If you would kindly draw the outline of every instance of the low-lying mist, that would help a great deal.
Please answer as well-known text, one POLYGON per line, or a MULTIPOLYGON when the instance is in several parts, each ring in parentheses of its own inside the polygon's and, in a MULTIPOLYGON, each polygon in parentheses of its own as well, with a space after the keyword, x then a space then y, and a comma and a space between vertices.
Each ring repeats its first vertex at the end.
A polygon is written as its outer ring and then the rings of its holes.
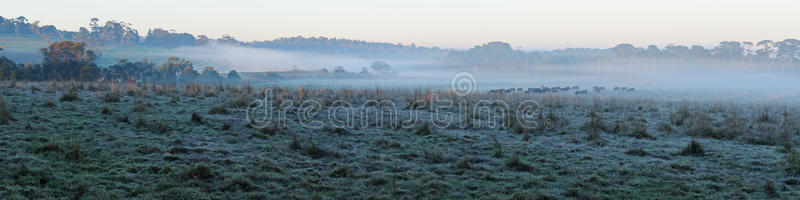
POLYGON ((223 45, 208 45, 197 47, 180 47, 164 53, 193 61, 197 69, 206 66, 212 66, 221 72, 236 70, 240 72, 256 72, 297 70, 315 70, 326 69, 331 72, 336 66, 341 66, 349 72, 357 73, 377 60, 386 61, 399 76, 387 77, 345 79, 341 78, 321 79, 301 79, 274 81, 254 81, 261 84, 300 85, 320 85, 330 87, 366 87, 417 88, 421 87, 442 88, 450 87, 451 76, 463 71, 470 72, 476 77, 477 91, 487 91, 491 89, 577 86, 590 90, 594 86, 604 86, 609 92, 614 87, 623 87, 636 88, 636 93, 654 95, 660 98, 695 99, 699 98, 726 99, 773 99, 794 98, 800 96, 800 80, 797 73, 767 65, 743 65, 735 63, 718 63, 690 64, 685 63, 653 64, 614 63, 562 65, 537 65, 525 67, 479 66, 467 66, 455 67, 440 60, 429 58, 399 59, 383 59, 379 56, 349 56, 308 52, 291 51, 223 45))
POLYGON ((350 72, 359 72, 365 67, 369 67, 372 62, 379 60, 386 61, 396 69, 401 69, 408 67, 427 65, 431 64, 431 60, 415 59, 383 59, 379 56, 361 57, 319 53, 311 52, 289 51, 228 45, 222 45, 215 44, 195 47, 180 47, 167 52, 171 56, 176 56, 190 60, 196 63, 196 67, 207 66, 213 66, 218 70, 224 72, 231 70, 236 70, 240 72, 256 72, 298 70, 317 70, 326 69, 331 71, 337 66, 341 66, 346 70, 350 72))

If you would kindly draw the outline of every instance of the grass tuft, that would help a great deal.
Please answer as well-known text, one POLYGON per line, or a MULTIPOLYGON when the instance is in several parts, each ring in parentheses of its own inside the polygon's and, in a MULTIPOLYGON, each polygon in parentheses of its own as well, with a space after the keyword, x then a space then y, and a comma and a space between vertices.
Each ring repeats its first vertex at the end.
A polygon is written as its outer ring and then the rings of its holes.
POLYGON ((78 93, 76 90, 70 90, 67 92, 63 93, 59 100, 63 102, 66 101, 76 101, 80 100, 78 93))
POLYGON ((183 180, 189 180, 193 179, 198 180, 205 180, 210 179, 216 177, 216 175, 213 171, 212 168, 207 165, 203 163, 199 163, 201 164, 198 164, 193 167, 187 168, 177 174, 178 177, 183 180))
POLYGON ((190 121, 193 123, 197 124, 201 124, 203 122, 203 118, 198 113, 194 112, 191 114, 190 121))
POLYGON ((5 101, 0 98, 0 124, 7 124, 12 121, 15 121, 15 119, 14 119, 6 105, 5 101))
POLYGON ((689 145, 682 150, 679 154, 679 155, 688 156, 694 156, 701 157, 705 155, 705 152, 701 144, 694 140, 692 140, 689 145))
POLYGON ((515 154, 512 156, 506 161, 505 166, 518 171, 529 171, 533 168, 531 166, 525 163, 521 160, 517 154, 515 154))
POLYGON ((214 107, 209 110, 208 114, 229 114, 229 113, 228 109, 224 106, 223 105, 219 105, 214 107))

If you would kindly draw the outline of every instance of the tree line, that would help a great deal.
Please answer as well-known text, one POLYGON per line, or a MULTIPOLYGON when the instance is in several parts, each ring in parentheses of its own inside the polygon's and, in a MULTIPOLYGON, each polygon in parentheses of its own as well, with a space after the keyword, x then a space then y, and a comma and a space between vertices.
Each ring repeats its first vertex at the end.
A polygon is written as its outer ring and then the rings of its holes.
POLYGON ((363 58, 396 58, 431 59, 439 61, 444 65, 459 66, 529 68, 539 65, 557 65, 590 64, 623 60, 629 64, 654 64, 674 62, 707 64, 712 63, 732 63, 740 65, 766 64, 768 66, 794 68, 800 60, 800 39, 787 39, 779 41, 766 40, 755 42, 723 41, 717 46, 708 48, 698 45, 688 46, 671 44, 660 48, 655 45, 640 48, 630 44, 620 44, 611 48, 570 48, 547 51, 524 51, 512 48, 510 44, 503 42, 490 42, 466 50, 446 49, 435 47, 421 47, 414 44, 408 45, 322 37, 287 37, 264 41, 242 42, 229 35, 225 35, 215 40, 203 35, 195 35, 157 28, 149 30, 144 37, 127 22, 107 21, 101 26, 97 18, 91 19, 88 28, 80 28, 79 32, 62 31, 50 25, 40 27, 39 22, 29 22, 25 17, 7 18, 0 17, 0 34, 31 35, 43 38, 51 38, 81 42, 92 47, 111 45, 143 45, 170 48, 182 46, 200 46, 212 43, 294 51, 306 51, 326 54, 347 55, 363 58), (635 60, 643 62, 629 62, 635 60))
POLYGON ((4 56, 0 56, 0 80, 49 81, 47 80, 62 81, 76 80, 81 81, 142 82, 169 83, 206 83, 217 84, 238 83, 242 79, 234 69, 230 71, 224 77, 212 67, 206 67, 200 72, 196 71, 192 62, 176 57, 170 57, 160 65, 146 60, 131 62, 125 59, 120 59, 117 63, 106 68, 100 68, 94 62, 96 55, 92 50, 88 50, 86 43, 70 41, 61 41, 50 44, 47 48, 39 49, 43 59, 42 63, 30 64, 18 64, 4 56))

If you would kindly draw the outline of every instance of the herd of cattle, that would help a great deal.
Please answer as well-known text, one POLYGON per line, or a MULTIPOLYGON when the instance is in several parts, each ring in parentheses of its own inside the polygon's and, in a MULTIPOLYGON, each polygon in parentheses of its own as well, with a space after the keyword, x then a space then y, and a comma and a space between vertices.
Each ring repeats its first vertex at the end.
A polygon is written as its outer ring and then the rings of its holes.
MULTIPOLYGON (((538 88, 527 88, 527 90, 523 90, 523 88, 513 88, 503 89, 489 90, 488 93, 491 94, 537 94, 554 93, 574 91, 574 95, 584 95, 588 94, 588 90, 580 90, 580 87, 576 86, 568 87, 547 87, 543 86, 538 88)), ((612 91, 633 92, 635 89, 631 87, 614 87, 612 91)), ((593 86, 592 90, 598 93, 603 91, 607 88, 599 86, 593 86)))

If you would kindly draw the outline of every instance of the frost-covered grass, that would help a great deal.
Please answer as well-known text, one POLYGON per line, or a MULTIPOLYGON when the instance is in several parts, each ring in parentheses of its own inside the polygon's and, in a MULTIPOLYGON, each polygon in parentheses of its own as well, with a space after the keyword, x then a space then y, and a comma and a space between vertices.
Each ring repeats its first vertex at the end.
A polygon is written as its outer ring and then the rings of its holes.
POLYGON ((0 125, 0 196, 4 199, 95 198, 128 199, 188 199, 387 198, 504 199, 508 198, 605 199, 694 199, 791 198, 800 195, 800 162, 795 148, 799 107, 795 104, 691 101, 659 101, 632 97, 555 95, 545 96, 508 96, 479 94, 459 99, 445 91, 415 90, 293 88, 274 88, 276 103, 304 100, 317 100, 325 107, 315 119, 327 119, 327 109, 340 99, 358 105, 369 100, 395 100, 401 118, 387 121, 379 128, 374 120, 365 128, 337 128, 327 125, 321 129, 305 128, 294 114, 288 114, 287 128, 276 127, 252 128, 245 118, 245 108, 251 100, 262 99, 263 89, 244 86, 206 86, 138 85, 99 83, 48 83, 2 83, 2 101, 13 121, 0 125), (464 127, 490 118, 487 112, 469 112, 446 128, 424 123, 431 115, 429 106, 407 106, 416 100, 429 100, 434 94, 440 98, 454 100, 503 100, 513 105, 527 99, 536 100, 541 107, 534 119, 545 127, 525 128, 512 124, 508 128, 464 127), (392 122, 399 124, 412 111, 419 111, 421 122, 409 128, 400 128, 384 125, 392 122), (78 95, 69 101, 58 101, 65 95, 78 95))

